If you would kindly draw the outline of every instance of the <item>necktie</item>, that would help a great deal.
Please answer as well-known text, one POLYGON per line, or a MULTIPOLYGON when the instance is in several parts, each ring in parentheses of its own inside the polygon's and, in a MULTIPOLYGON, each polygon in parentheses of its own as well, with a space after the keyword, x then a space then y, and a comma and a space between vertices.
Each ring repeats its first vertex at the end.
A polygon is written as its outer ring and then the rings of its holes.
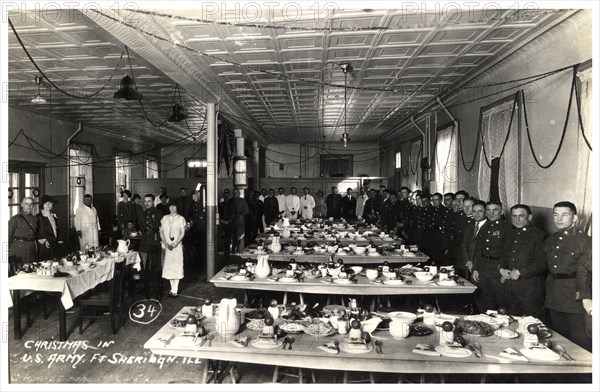
POLYGON ((479 222, 474 223, 476 224, 475 233, 475 235, 476 237, 480 228, 479 222))

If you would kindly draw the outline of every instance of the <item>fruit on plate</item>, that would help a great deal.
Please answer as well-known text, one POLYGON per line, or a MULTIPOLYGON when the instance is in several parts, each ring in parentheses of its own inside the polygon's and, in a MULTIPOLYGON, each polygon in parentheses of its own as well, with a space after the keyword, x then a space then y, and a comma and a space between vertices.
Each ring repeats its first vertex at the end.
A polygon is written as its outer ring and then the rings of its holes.
POLYGON ((463 347, 465 347, 467 343, 463 336, 455 336, 454 341, 459 344, 463 347))
POLYGON ((272 317, 268 316, 269 317, 266 317, 264 321, 264 325, 271 326, 274 324, 274 319, 272 317))
POLYGON ((212 303, 211 299, 205 299, 205 300, 204 304, 208 306, 212 305, 212 303))
POLYGON ((535 324, 529 324, 527 327, 527 331, 531 334, 537 334, 539 331, 539 327, 535 324))
POLYGON ((429 313, 433 312, 434 311, 434 307, 430 304, 426 304, 424 308, 425 311, 429 313))
POLYGON ((197 324, 197 318, 195 316, 191 315, 189 315, 186 320, 186 324, 190 325, 191 324, 197 324))
POLYGON ((276 307, 278 304, 278 303, 276 299, 272 299, 270 302, 270 306, 272 307, 276 307))
POLYGON ((456 322, 456 328, 457 332, 465 334, 469 334, 483 336, 488 336, 493 334, 494 330, 491 325, 485 322, 472 320, 467 320, 461 319, 456 322))
MULTIPOLYGON (((410 324, 409 327, 410 335, 413 336, 422 336, 429 335, 433 333, 433 330, 428 327, 422 322, 415 322, 417 323, 410 324)), ((381 323, 380 326, 381 328, 381 323)))
POLYGON ((499 307, 497 310, 498 314, 501 315, 506 315, 506 309, 502 307, 499 307))
POLYGON ((359 329, 361 328, 361 324, 359 320, 353 319, 351 323, 351 328, 354 329, 359 329))
POLYGON ((450 321, 446 321, 442 323, 442 328, 445 332, 449 332, 453 331, 454 327, 454 326, 450 321))

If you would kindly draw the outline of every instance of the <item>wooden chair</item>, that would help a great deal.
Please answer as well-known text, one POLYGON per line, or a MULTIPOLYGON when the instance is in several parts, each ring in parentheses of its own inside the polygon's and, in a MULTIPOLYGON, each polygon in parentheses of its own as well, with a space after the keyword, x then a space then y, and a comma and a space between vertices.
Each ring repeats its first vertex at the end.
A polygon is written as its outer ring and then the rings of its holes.
POLYGON ((78 300, 78 313, 79 333, 83 334, 83 319, 86 318, 96 319, 102 317, 95 315, 85 315, 85 310, 91 308, 108 310, 110 315, 110 320, 113 334, 117 334, 123 319, 122 314, 124 299, 124 278, 127 272, 132 266, 126 266, 125 261, 115 263, 113 279, 109 283, 109 288, 107 292, 93 293, 85 296, 78 300))

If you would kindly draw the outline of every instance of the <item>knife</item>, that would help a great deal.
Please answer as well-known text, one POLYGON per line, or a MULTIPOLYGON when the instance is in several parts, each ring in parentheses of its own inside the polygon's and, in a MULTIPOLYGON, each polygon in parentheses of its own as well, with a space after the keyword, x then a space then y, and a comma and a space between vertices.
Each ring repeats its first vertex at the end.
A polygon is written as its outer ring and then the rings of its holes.
POLYGON ((174 333, 172 334, 166 339, 165 343, 165 347, 170 344, 170 343, 174 338, 176 336, 174 333))

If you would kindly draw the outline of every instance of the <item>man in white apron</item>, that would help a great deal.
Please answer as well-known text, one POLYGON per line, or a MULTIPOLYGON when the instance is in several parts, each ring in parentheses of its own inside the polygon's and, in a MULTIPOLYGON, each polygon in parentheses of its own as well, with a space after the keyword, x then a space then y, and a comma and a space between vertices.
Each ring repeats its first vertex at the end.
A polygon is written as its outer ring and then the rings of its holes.
POLYGON ((315 201, 312 195, 309 194, 310 190, 306 186, 303 190, 304 194, 300 199, 300 211, 302 218, 309 219, 313 218, 313 210, 315 206, 315 201))
POLYGON ((100 226, 97 211, 92 205, 93 198, 90 194, 86 194, 83 199, 83 205, 78 208, 75 215, 75 226, 77 234, 79 238, 80 250, 84 250, 86 245, 92 247, 99 246, 99 234, 100 226))

